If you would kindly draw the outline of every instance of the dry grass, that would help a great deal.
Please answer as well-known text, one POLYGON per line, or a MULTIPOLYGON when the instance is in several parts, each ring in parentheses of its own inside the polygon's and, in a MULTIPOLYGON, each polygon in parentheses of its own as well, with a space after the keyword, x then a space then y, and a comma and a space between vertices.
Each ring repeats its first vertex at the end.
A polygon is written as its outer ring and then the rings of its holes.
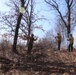
POLYGON ((48 46, 47 47, 47 43, 43 44, 45 43, 39 43, 35 44, 31 54, 29 56, 26 52, 26 47, 22 45, 18 45, 17 48, 18 52, 22 55, 16 55, 16 54, 12 52, 12 46, 9 42, 5 41, 4 41, 0 43, 0 75, 76 75, 76 53, 75 49, 73 52, 68 52, 67 50, 55 51, 54 50, 52 47, 48 46))

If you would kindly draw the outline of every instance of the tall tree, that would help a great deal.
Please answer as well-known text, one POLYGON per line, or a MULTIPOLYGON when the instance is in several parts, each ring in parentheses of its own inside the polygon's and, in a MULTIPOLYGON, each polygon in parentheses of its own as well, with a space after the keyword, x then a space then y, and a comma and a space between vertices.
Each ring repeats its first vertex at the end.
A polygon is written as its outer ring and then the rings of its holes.
POLYGON ((9 32, 7 33, 12 33, 14 36, 14 31, 15 33, 15 35, 13 45, 13 51, 17 53, 16 47, 17 43, 17 39, 18 37, 23 38, 23 35, 27 36, 31 36, 30 35, 33 31, 35 28, 40 29, 42 29, 42 26, 41 25, 37 25, 36 22, 37 21, 41 20, 43 18, 39 18, 37 15, 39 14, 37 13, 38 14, 34 13, 34 7, 35 3, 34 5, 34 0, 24 0, 26 1, 23 0, 19 1, 21 0, 15 1, 17 0, 9 0, 11 1, 5 4, 9 7, 10 7, 10 11, 8 12, 4 12, 6 13, 1 14, 0 23, 1 21, 3 25, 4 23, 3 27, 9 28, 8 29, 9 32), (25 12, 23 11, 25 8, 25 12), (21 13, 24 12, 24 14, 21 13), (21 7, 21 12, 20 10, 21 7))
MULTIPOLYGON (((66 28, 67 28, 67 34, 68 34, 68 38, 70 33, 71 33, 71 25, 73 25, 71 24, 71 17, 73 17, 71 16, 72 11, 71 11, 73 6, 73 2, 74 2, 74 0, 64 0, 63 2, 62 0, 45 0, 45 1, 49 5, 54 8, 54 10, 56 10, 57 12, 58 13, 66 28), (64 4, 65 3, 65 7, 61 7, 67 9, 65 10, 65 15, 66 15, 66 17, 64 17, 64 13, 62 12, 62 10, 60 10, 61 4, 64 4), (61 2, 62 2, 62 3, 61 2), (61 4, 60 4, 61 3, 61 4)), ((64 10, 64 9, 63 10, 64 10)))
POLYGON ((27 3, 26 7, 24 7, 25 2, 23 1, 25 0, 20 0, 21 2, 21 10, 17 21, 17 25, 16 26, 14 39, 13 46, 12 50, 16 53, 18 54, 17 50, 16 49, 17 42, 18 34, 19 29, 22 16, 23 16, 23 12, 24 10, 23 9, 25 8, 25 11, 28 5, 27 3))

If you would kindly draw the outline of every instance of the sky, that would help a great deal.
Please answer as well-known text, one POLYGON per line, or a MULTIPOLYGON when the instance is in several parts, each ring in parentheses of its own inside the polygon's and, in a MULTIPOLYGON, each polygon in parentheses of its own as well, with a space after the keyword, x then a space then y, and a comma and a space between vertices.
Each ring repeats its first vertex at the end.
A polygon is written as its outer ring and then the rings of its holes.
POLYGON ((48 20, 41 21, 37 23, 42 25, 44 30, 45 30, 45 32, 39 31, 41 30, 37 31, 37 33, 35 34, 42 36, 40 37, 44 37, 44 36, 46 32, 47 31, 53 29, 54 25, 54 20, 55 22, 54 18, 55 20, 55 16, 52 11, 51 13, 48 8, 48 5, 43 1, 45 0, 37 0, 37 2, 35 3, 37 3, 35 8, 36 8, 37 13, 39 11, 40 11, 39 15, 42 16, 43 16, 48 20))
MULTIPOLYGON (((6 2, 10 1, 8 0, 0 0, 0 12, 6 12, 10 10, 9 7, 6 6, 5 3, 6 2)), ((5 33, 4 30, 1 30, 0 33, 1 34, 5 33)), ((0 24, 1 26, 1 22, 0 24)))
POLYGON ((10 0, 0 0, 0 11, 3 12, 8 11, 10 9, 6 6, 5 5, 4 3, 10 0))

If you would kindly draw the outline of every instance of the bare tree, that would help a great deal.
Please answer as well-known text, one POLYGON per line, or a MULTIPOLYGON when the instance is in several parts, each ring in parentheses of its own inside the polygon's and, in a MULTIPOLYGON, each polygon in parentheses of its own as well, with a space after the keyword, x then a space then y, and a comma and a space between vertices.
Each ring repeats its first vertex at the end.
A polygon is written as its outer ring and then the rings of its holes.
MULTIPOLYGON (((13 44, 13 49, 12 47, 13 52, 14 52, 18 54, 17 50, 16 49, 17 41, 19 28, 20 26, 21 19, 23 15, 23 14, 24 13, 20 12, 17 22, 16 28, 15 31, 14 41, 13 44)), ((24 0, 21 0, 21 7, 24 8, 24 4, 25 4, 24 0)), ((29 4, 27 4, 25 8, 25 11, 28 5, 29 4)), ((29 3, 29 2, 28 1, 28 3, 29 3)))
POLYGON ((72 10, 74 3, 73 4, 74 0, 67 0, 63 1, 63 4, 64 2, 66 7, 64 8, 66 8, 65 12, 65 16, 62 14, 64 14, 60 9, 60 2, 62 2, 61 0, 60 1, 56 0, 45 0, 45 2, 49 5, 55 10, 56 10, 64 24, 62 25, 66 25, 65 26, 67 29, 68 38, 70 33, 71 33, 71 25, 72 27, 71 21, 72 15, 71 17, 72 10))
POLYGON ((16 50, 17 38, 19 37, 24 39, 23 35, 27 36, 31 36, 30 35, 33 31, 35 28, 43 30, 42 26, 41 25, 37 25, 36 22, 37 21, 42 19, 44 18, 38 18, 36 13, 34 13, 34 7, 35 3, 34 0, 25 0, 27 1, 22 0, 20 1, 10 0, 10 2, 5 4, 9 7, 10 7, 11 10, 7 13, 8 12, 6 12, 2 14, 1 15, 0 23, 1 21, 3 25, 4 23, 3 27, 6 28, 10 28, 8 30, 10 34, 14 35, 14 31, 15 33, 15 34, 13 46, 13 50, 17 51, 16 50), (22 12, 24 12, 24 14, 20 13, 22 12), (20 12, 20 8, 22 11, 20 12), (25 13, 24 11, 25 9, 25 13))

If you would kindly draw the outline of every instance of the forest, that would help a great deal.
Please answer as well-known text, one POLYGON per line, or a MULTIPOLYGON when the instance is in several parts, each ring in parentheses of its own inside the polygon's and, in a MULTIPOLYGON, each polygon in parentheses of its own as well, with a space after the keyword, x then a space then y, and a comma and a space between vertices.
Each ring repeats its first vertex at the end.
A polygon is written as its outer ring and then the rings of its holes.
POLYGON ((6 0, 6 2, 4 2, 4 5, 6 5, 5 10, 8 6, 9 10, 8 11, 2 12, 0 10, 0 31, 4 33, 0 33, 0 75, 76 75, 76 47, 75 36, 76 20, 76 0, 42 0, 42 4, 43 3, 44 3, 43 7, 36 6, 36 5, 40 5, 39 3, 41 2, 40 0, 36 1, 37 0, 6 0), (50 18, 46 17, 47 11, 48 12, 50 13, 49 16, 50 18), (40 15, 40 12, 42 12, 44 8, 46 12, 46 13, 44 12, 40 15), (50 29, 46 29, 48 25, 50 29), (43 37, 40 38, 41 33, 43 37), (43 36, 42 32, 43 33, 45 34, 43 36), (54 19, 51 18, 55 17, 54 19), (53 14, 53 15, 51 14, 52 12, 53 14), (41 10, 36 10, 39 9, 41 10), (41 32, 36 32, 39 31, 41 32))

